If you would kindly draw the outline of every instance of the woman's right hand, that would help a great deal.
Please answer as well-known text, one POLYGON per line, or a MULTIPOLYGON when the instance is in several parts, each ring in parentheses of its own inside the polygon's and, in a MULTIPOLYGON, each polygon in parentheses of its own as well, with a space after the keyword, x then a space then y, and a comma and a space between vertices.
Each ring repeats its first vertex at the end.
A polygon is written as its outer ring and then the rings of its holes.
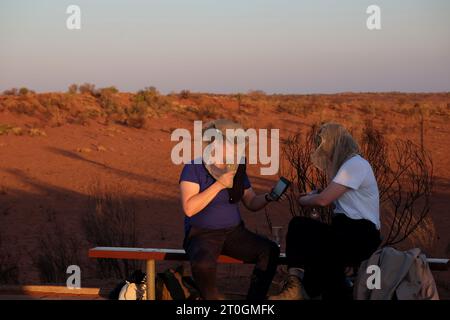
POLYGON ((229 172, 228 172, 219 177, 217 180, 223 187, 224 188, 229 188, 233 185, 233 181, 235 173, 236 172, 231 171, 229 172))

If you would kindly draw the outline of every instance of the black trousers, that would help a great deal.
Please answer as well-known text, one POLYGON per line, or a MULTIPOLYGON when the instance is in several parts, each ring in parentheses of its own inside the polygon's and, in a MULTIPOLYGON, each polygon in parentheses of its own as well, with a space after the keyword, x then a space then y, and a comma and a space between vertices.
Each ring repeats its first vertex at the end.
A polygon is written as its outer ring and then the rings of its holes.
POLYGON ((203 298, 209 300, 218 298, 218 294, 216 286, 216 279, 217 259, 220 254, 224 254, 234 258, 242 260, 247 263, 254 263, 255 267, 251 279, 250 287, 247 295, 247 299, 252 300, 260 300, 265 299, 277 267, 277 262, 279 254, 279 248, 275 242, 251 232, 245 228, 243 223, 233 228, 216 230, 200 229, 192 227, 189 232, 184 241, 184 248, 190 260, 193 277, 200 291, 203 298))
POLYGON ((311 297, 322 295, 322 299, 344 299, 351 298, 351 292, 345 282, 345 268, 349 266, 357 267, 364 260, 370 257, 380 244, 380 234, 373 223, 367 220, 359 220, 351 219, 343 214, 337 214, 333 219, 331 225, 305 217, 296 217, 292 219, 289 225, 286 241, 286 254, 289 267, 299 267, 305 269, 303 282, 304 288, 311 297))

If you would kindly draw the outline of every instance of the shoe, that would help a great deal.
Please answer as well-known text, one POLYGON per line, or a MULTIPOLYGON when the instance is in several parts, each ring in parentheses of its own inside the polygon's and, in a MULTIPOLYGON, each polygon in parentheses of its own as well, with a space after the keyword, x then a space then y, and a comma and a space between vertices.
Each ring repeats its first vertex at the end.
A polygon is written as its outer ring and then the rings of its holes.
POLYGON ((268 297, 269 300, 305 300, 305 295, 299 277, 298 277, 294 275, 288 275, 288 277, 285 281, 282 288, 281 292, 277 295, 271 296, 268 297))

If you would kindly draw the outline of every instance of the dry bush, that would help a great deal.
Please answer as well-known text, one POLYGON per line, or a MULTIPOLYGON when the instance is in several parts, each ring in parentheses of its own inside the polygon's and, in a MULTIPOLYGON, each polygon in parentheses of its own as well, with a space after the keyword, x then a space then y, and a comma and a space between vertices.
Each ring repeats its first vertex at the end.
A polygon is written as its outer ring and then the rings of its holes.
POLYGON ((24 114, 30 116, 41 116, 45 114, 45 108, 41 105, 37 99, 28 97, 29 96, 21 96, 17 102, 12 106, 9 109, 9 110, 18 114, 24 114))
POLYGON ((32 137, 37 136, 47 136, 45 132, 45 131, 42 130, 37 128, 30 128, 26 130, 22 129, 21 127, 8 125, 6 124, 0 124, 0 136, 3 135, 13 134, 17 136, 21 136, 25 134, 25 133, 32 137))
MULTIPOLYGON (((430 200, 433 183, 433 165, 430 155, 425 149, 408 140, 400 140, 392 144, 387 144, 381 132, 377 130, 368 122, 363 129, 360 141, 362 156, 366 158, 372 166, 378 185, 380 194, 381 216, 385 236, 383 245, 396 245, 411 237, 413 242, 419 239, 423 234, 425 229, 429 236, 427 241, 421 243, 428 246, 434 237, 434 228, 427 219, 430 208, 430 200)), ((298 133, 288 138, 283 145, 283 151, 282 174, 292 181, 293 185, 288 194, 290 210, 293 215, 309 216, 313 213, 318 216, 322 221, 329 222, 332 212, 331 208, 319 208, 312 210, 299 206, 297 199, 299 194, 316 189, 323 189, 327 183, 325 175, 313 166, 310 157, 314 149, 313 138, 318 127, 314 125, 306 135, 298 133)))
POLYGON ((134 97, 131 107, 125 109, 126 116, 122 124, 137 128, 141 128, 145 126, 147 119, 151 117, 158 116, 171 110, 172 108, 172 103, 167 97, 162 95, 158 92, 156 88, 152 87, 149 87, 142 90, 138 91, 134 97))
POLYGON ((433 164, 430 154, 425 148, 423 144, 418 145, 409 140, 398 140, 388 146, 382 134, 368 122, 364 128, 361 143, 362 153, 372 166, 376 177, 380 193, 380 202, 382 209, 381 217, 384 227, 388 230, 384 240, 384 245, 394 245, 402 242, 413 235, 411 241, 415 242, 414 237, 419 238, 421 230, 427 230, 428 236, 428 241, 421 241, 425 245, 435 240, 434 226, 430 227, 427 217, 431 207, 430 200, 433 184, 433 164))
POLYGON ((65 111, 70 111, 70 102, 72 101, 71 97, 66 97, 65 95, 57 94, 42 94, 37 97, 37 101, 49 112, 50 116, 54 110, 65 111))
MULTIPOLYGON (((125 188, 119 185, 112 187, 106 187, 97 181, 92 186, 90 192, 90 197, 86 213, 83 219, 83 229, 87 239, 92 246, 127 247, 137 247, 136 228, 136 214, 135 203, 131 200, 125 198, 125 188)), ((99 276, 106 278, 114 277, 123 278, 129 275, 131 271, 141 267, 140 261, 97 259, 97 264, 99 276)))
POLYGON ((386 218, 389 230, 384 241, 385 245, 394 245, 401 242, 409 237, 424 221, 430 210, 430 197, 432 192, 433 180, 433 166, 431 158, 426 150, 410 141, 399 141, 392 148, 393 160, 388 163, 388 183, 385 187, 385 198, 380 200, 386 213, 382 216, 386 218))
POLYGON ((35 94, 35 92, 34 91, 29 89, 25 87, 23 87, 19 89, 18 94, 20 96, 25 96, 31 94, 35 94))
POLYGON ((246 96, 254 100, 266 99, 267 95, 263 90, 251 90, 249 91, 248 91, 246 96))
MULTIPOLYGON (((408 247, 419 247, 427 252, 433 250, 435 245, 438 238, 436 227, 431 216, 427 214, 427 216, 423 218, 421 222, 417 224, 417 226, 405 240, 404 243, 407 243, 408 247)), ((389 225, 386 220, 392 216, 390 215, 385 217, 385 225, 389 225)), ((417 222, 417 218, 413 216, 413 224, 417 222)), ((399 243, 399 244, 403 246, 403 243, 399 243)))
POLYGON ((85 110, 74 112, 73 113, 70 119, 68 119, 68 122, 74 124, 83 125, 87 125, 89 124, 89 120, 92 120, 97 118, 103 114, 99 111, 93 108, 86 108, 85 110))
POLYGON ((38 136, 42 137, 46 137, 47 136, 46 132, 41 129, 37 128, 30 128, 28 131, 28 135, 34 137, 38 137, 38 136))
POLYGON ((5 90, 3 93, 3 95, 11 96, 15 96, 18 95, 18 89, 16 88, 10 88, 12 89, 5 90))
POLYGON ((37 95, 37 100, 41 107, 37 110, 43 110, 39 111, 51 126, 60 126, 69 121, 76 122, 69 118, 69 113, 74 113, 73 106, 72 102, 72 98, 70 95, 48 94, 37 95))
POLYGON ((13 126, 12 126, 5 124, 0 124, 0 135, 6 135, 12 130, 13 126))
POLYGON ((67 268, 71 265, 81 265, 81 250, 79 242, 73 234, 67 232, 61 225, 53 220, 50 227, 46 227, 47 231, 39 236, 37 249, 32 255, 33 264, 37 269, 39 273, 39 277, 42 283, 64 283, 67 278, 67 268))
POLYGON ((68 87, 68 91, 66 91, 70 94, 74 94, 78 93, 78 85, 76 84, 72 84, 68 87))
POLYGON ((118 91, 115 87, 111 87, 109 88, 103 88, 97 91, 96 94, 97 100, 99 103, 101 107, 106 113, 106 114, 110 116, 116 114, 124 114, 124 110, 123 109, 120 105, 120 103, 118 99, 118 91))
POLYGON ((179 94, 179 98, 182 99, 189 99, 191 96, 191 92, 188 90, 181 90, 179 94))
POLYGON ((108 86, 110 87, 101 88, 95 91, 95 96, 98 97, 102 94, 100 93, 108 93, 115 94, 119 93, 119 90, 114 86, 108 86))
POLYGON ((0 284, 17 284, 19 279, 19 269, 18 265, 19 265, 18 261, 19 255, 16 253, 15 255, 10 252, 6 251, 3 245, 4 243, 2 236, 0 234, 0 284))
POLYGON ((220 108, 217 104, 211 103, 200 104, 196 109, 193 110, 197 117, 201 120, 208 120, 213 119, 218 117, 220 113, 220 108))
POLYGON ((80 85, 78 89, 81 94, 89 94, 94 96, 96 92, 95 89, 95 85, 93 84, 87 83, 83 83, 85 84, 80 85))
POLYGON ((359 106, 359 109, 366 117, 375 118, 376 114, 376 107, 373 105, 369 103, 364 103, 359 106))
POLYGON ((299 216, 316 217, 325 222, 329 222, 332 211, 330 208, 318 208, 312 209, 300 206, 298 200, 301 194, 314 190, 319 189, 323 190, 327 184, 326 176, 323 172, 319 170, 313 165, 310 157, 314 150, 314 144, 313 140, 318 128, 316 125, 311 127, 310 131, 306 135, 299 132, 290 136, 285 140, 282 148, 283 153, 283 157, 281 165, 281 171, 283 176, 292 181, 292 187, 288 189, 287 196, 290 208, 290 211, 293 216, 299 216))
POLYGON ((146 113, 141 110, 140 111, 136 111, 130 112, 125 120, 125 124, 128 126, 140 129, 145 127, 147 121, 147 117, 146 113))
POLYGON ((20 127, 7 125, 8 124, 0 124, 0 135, 7 135, 10 133, 11 133, 17 136, 20 136, 24 134, 24 130, 20 127))

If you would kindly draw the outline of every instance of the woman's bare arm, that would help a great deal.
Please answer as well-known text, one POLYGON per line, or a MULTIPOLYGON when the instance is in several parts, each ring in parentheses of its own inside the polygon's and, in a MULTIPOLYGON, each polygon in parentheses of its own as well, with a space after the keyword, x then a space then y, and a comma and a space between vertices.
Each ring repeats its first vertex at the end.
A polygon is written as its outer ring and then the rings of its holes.
POLYGON ((327 187, 327 188, 320 193, 314 194, 305 195, 299 199, 300 205, 305 206, 319 206, 324 207, 330 205, 334 201, 344 194, 349 188, 334 182, 331 182, 327 187))
POLYGON ((265 207, 268 203, 265 198, 265 194, 256 195, 256 194, 252 188, 249 188, 244 191, 244 194, 242 198, 243 203, 246 208, 252 211, 257 211, 265 207))
POLYGON ((203 209, 216 197, 219 192, 225 188, 234 177, 234 173, 230 172, 225 174, 221 177, 209 187, 200 193, 200 188, 199 184, 193 182, 185 181, 180 182, 181 199, 183 210, 186 216, 190 217, 195 215, 203 209))
POLYGON ((191 217, 198 213, 208 205, 224 187, 223 185, 216 181, 209 187, 200 193, 199 191, 200 187, 197 183, 185 181, 180 182, 181 195, 181 199, 183 210, 186 216, 191 217))

